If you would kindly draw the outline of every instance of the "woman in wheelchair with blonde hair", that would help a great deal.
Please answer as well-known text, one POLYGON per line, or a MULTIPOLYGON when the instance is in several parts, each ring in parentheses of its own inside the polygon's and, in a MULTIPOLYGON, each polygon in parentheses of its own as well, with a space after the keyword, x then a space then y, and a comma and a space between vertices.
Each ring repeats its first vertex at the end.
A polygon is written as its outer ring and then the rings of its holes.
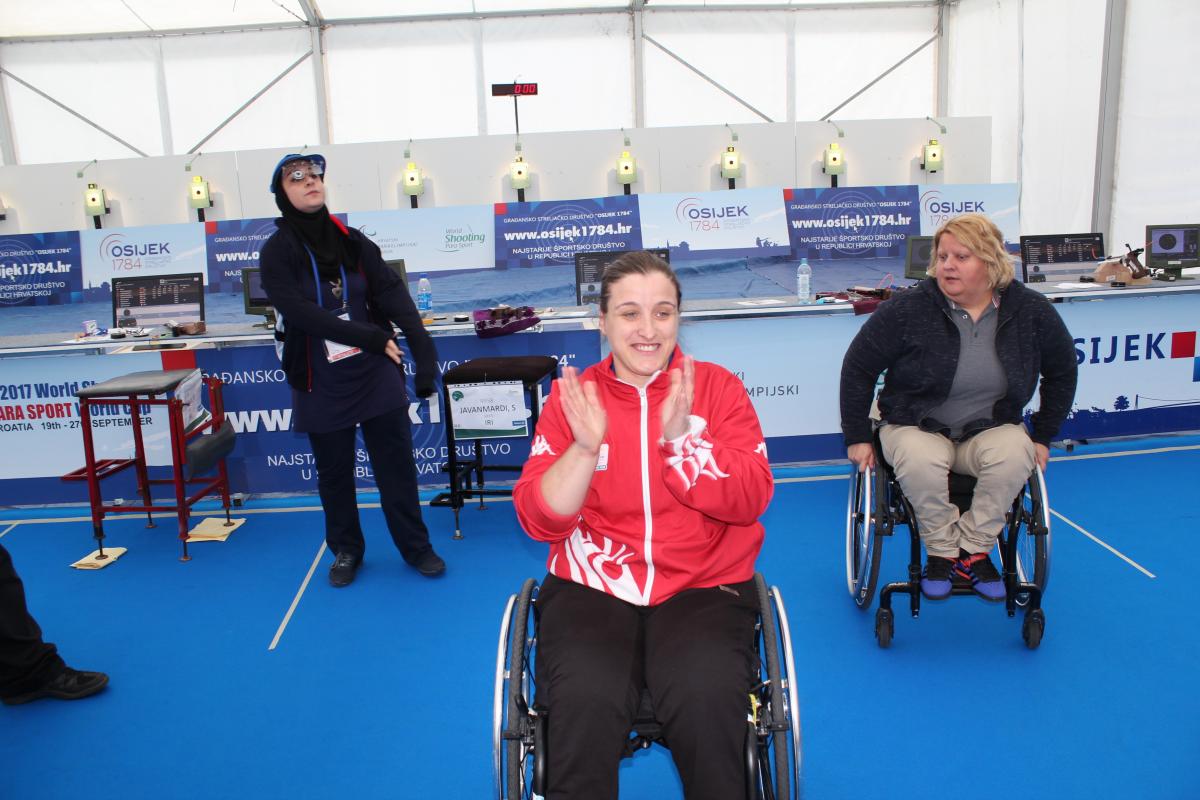
POLYGON ((600 323, 612 355, 581 373, 565 367, 540 417, 530 457, 513 494, 518 516, 531 538, 550 543, 549 570, 537 598, 538 642, 535 658, 538 706, 547 710, 547 800, 618 797, 618 767, 645 687, 689 800, 736 800, 746 794, 745 745, 749 695, 759 677, 754 645, 758 606, 752 574, 765 532, 759 520, 773 493, 773 483, 759 421, 740 380, 720 366, 694 360, 679 349, 680 287, 668 264, 650 253, 634 251, 619 258, 605 270, 601 286, 600 323))
POLYGON ((999 229, 983 214, 964 214, 945 222, 935 234, 929 278, 880 305, 854 338, 845 356, 841 376, 841 421, 848 457, 861 470, 876 465, 871 407, 878 376, 886 371, 878 402, 882 451, 913 508, 927 556, 920 591, 933 601, 950 596, 955 578, 970 582, 979 598, 997 602, 1005 600, 1004 582, 988 555, 1003 527, 1005 511, 1036 464, 1045 469, 1051 443, 1071 408, 1078 374, 1073 339, 1049 300, 1014 280, 1014 269, 999 229), (961 515, 949 496, 948 473, 965 473, 978 478, 969 511, 961 515), (1040 403, 1026 431, 1022 415, 1041 379, 1040 403))

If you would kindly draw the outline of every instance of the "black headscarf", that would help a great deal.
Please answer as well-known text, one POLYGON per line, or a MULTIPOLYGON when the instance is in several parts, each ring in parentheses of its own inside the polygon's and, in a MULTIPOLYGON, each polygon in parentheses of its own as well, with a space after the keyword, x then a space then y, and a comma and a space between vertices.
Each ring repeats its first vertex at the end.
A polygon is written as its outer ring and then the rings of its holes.
POLYGON ((326 205, 314 212, 303 212, 294 208, 281 184, 274 194, 276 204, 281 212, 286 224, 292 227, 311 250, 316 258, 319 274, 323 280, 337 280, 340 276, 340 268, 343 264, 350 267, 347 249, 347 238, 333 221, 326 205))

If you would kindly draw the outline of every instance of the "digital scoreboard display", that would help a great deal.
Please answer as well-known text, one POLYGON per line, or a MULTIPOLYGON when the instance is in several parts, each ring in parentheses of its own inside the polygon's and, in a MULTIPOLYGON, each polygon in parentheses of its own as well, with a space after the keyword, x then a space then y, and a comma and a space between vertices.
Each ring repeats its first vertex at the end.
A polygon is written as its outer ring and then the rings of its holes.
POLYGON ((511 96, 526 96, 538 94, 538 83, 511 83, 495 84, 491 85, 492 96, 496 97, 511 96))

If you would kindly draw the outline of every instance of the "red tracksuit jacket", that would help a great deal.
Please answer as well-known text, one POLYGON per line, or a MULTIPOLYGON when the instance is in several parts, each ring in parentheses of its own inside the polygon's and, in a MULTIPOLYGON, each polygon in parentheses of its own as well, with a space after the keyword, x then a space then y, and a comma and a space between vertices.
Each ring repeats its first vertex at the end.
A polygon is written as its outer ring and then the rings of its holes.
MULTIPOLYGON (((715 364, 695 361, 695 392, 688 434, 670 442, 661 442, 661 405, 671 385, 667 372, 657 373, 642 390, 616 379, 610 357, 582 372, 581 381, 595 381, 607 414, 607 431, 584 505, 577 515, 561 516, 546 506, 540 490, 541 477, 573 440, 556 392, 552 391, 540 417, 530 455, 514 491, 515 511, 530 537, 551 543, 547 569, 558 577, 604 591, 635 605, 657 605, 682 590, 750 580, 765 532, 758 520, 773 494, 773 483, 760 424, 742 383, 729 371, 715 364)), ((682 355, 677 348, 671 362, 678 364, 682 355)))

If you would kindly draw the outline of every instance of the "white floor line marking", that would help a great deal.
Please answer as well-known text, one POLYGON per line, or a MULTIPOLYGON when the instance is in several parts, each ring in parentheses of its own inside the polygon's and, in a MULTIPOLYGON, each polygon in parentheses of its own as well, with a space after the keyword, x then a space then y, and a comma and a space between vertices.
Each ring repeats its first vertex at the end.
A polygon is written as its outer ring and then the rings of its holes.
POLYGON ((316 569, 327 548, 327 544, 323 541, 308 571, 280 625, 268 649, 270 651, 275 649, 288 624, 316 569))
MULTIPOLYGON (((244 515, 305 512, 320 512, 324 509, 320 505, 277 508, 269 508, 251 509, 243 507, 230 509, 230 515, 234 517, 244 515)), ((90 514, 85 516, 23 519, 14 521, 13 524, 39 524, 85 522, 91 522, 90 514)), ((144 517, 145 512, 130 512, 119 514, 105 514, 105 521, 118 520, 139 519, 144 517)), ((215 510, 193 511, 190 517, 224 515, 224 508, 215 510)), ((173 512, 154 512, 155 519, 173 519, 178 516, 173 512)), ((359 503, 359 509, 373 509, 382 507, 380 503, 359 503)), ((488 497, 487 502, 511 502, 511 497, 488 497)), ((431 503, 427 500, 419 502, 421 506, 429 507, 431 503)))
POLYGON ((779 484, 839 480, 848 480, 850 477, 850 473, 840 474, 800 477, 778 478, 774 479, 774 484, 779 484))
POLYGON ((0 538, 2 538, 21 523, 19 522, 15 522, 1 532, 0 533, 0 538))
POLYGON ((1105 542, 1087 531, 1083 528, 1054 509, 1051 509, 1051 513, 1084 535, 1112 553, 1150 578, 1155 579, 1155 575, 1105 542))
POLYGON ((1048 459, 1053 462, 1062 461, 1085 460, 1125 456, 1146 455, 1197 450, 1200 449, 1200 445, 1191 445, 1187 446, 1178 446, 1126 451, 1119 451, 1107 453, 1101 453, 1055 456, 1048 459))

